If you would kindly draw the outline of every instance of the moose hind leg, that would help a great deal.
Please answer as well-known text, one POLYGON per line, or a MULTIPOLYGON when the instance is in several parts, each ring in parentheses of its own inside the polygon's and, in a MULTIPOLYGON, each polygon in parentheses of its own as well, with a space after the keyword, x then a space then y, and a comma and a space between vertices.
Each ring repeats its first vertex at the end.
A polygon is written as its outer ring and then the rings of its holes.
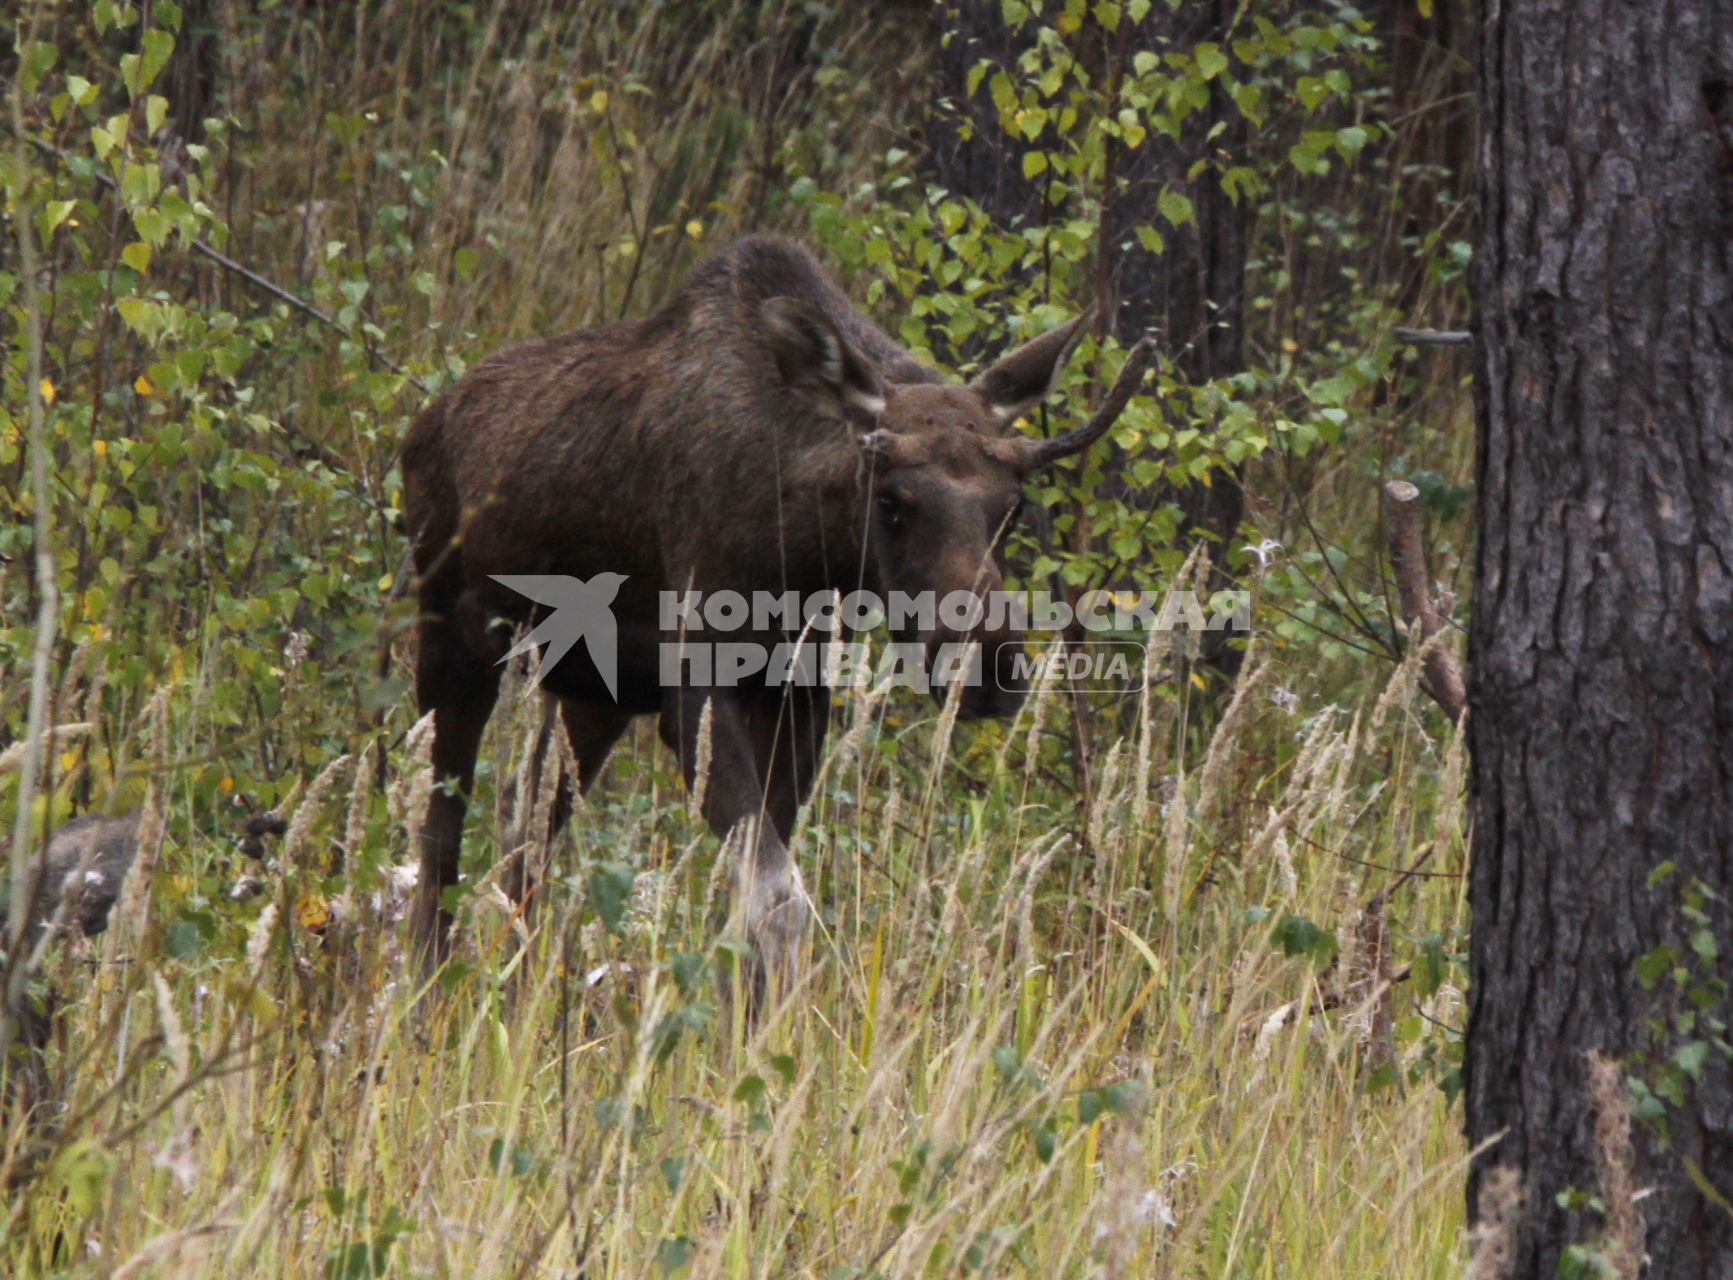
POLYGON ((529 856, 538 853, 543 863, 552 844, 571 818, 576 795, 587 794, 603 767, 613 746, 629 725, 634 714, 614 705, 544 694, 544 711, 531 758, 525 765, 525 784, 503 832, 503 841, 515 863, 506 875, 506 891, 526 906, 546 867, 528 865, 529 856), (570 755, 576 766, 576 784, 555 746, 555 716, 562 722, 570 755), (543 791, 552 778, 553 795, 544 802, 543 791))
POLYGON ((432 758, 435 784, 420 832, 418 889, 412 917, 414 942, 426 963, 436 963, 447 953, 452 916, 440 903, 442 893, 458 882, 463 824, 481 738, 498 693, 499 672, 476 657, 446 620, 424 615, 419 628, 417 691, 421 709, 434 715, 432 758))

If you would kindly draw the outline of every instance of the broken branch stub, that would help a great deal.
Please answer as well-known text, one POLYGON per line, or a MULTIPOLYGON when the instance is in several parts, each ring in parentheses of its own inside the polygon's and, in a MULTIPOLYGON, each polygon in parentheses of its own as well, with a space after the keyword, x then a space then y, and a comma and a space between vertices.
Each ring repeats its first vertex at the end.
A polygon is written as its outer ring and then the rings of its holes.
POLYGON ((1390 480, 1383 485, 1383 503, 1389 556, 1394 573, 1402 618, 1409 631, 1409 643, 1424 646, 1422 687, 1455 722, 1460 722, 1466 703, 1465 683, 1454 654, 1442 641, 1433 642, 1445 625, 1434 604, 1428 585, 1427 567, 1421 537, 1419 489, 1406 480, 1390 480))

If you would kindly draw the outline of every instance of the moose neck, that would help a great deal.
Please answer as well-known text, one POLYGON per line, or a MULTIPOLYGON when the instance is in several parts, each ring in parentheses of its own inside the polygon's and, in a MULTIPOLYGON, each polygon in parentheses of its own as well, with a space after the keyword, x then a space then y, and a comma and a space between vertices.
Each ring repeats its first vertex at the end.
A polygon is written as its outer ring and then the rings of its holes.
POLYGON ((803 565, 806 589, 849 591, 859 589, 878 590, 877 572, 866 550, 865 539, 868 518, 867 477, 860 452, 849 438, 814 450, 808 454, 787 491, 792 500, 785 506, 798 528, 789 528, 789 541, 803 565))

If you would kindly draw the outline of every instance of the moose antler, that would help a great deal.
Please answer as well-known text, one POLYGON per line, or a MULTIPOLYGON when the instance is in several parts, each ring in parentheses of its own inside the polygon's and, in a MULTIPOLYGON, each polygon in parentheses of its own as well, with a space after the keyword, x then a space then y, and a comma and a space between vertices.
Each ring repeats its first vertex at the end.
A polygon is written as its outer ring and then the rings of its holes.
POLYGON ((1135 345, 1106 398, 1092 417, 1082 426, 1047 439, 1027 439, 1022 442, 1022 452, 1027 465, 1032 469, 1045 466, 1087 449, 1112 428, 1154 364, 1158 355, 1154 338, 1146 336, 1135 345))

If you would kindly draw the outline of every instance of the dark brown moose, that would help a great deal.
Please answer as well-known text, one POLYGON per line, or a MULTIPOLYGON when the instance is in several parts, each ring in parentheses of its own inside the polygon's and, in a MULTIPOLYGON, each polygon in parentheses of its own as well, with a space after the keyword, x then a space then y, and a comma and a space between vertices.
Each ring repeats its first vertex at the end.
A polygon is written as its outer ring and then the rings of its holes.
MULTIPOLYGON (((557 701, 583 790, 634 716, 655 713, 711 828, 742 843, 735 879, 740 914, 766 974, 793 977, 809 904, 786 843, 814 776, 830 707, 826 689, 759 682, 726 688, 663 680, 660 646, 682 638, 666 631, 661 592, 762 592, 987 593, 1002 585, 995 555, 1031 472, 1090 446, 1117 418, 1154 358, 1148 339, 1137 346, 1101 410, 1082 428, 1037 441, 1011 425, 1052 391, 1088 317, 1078 317, 1009 353, 966 386, 946 382, 857 313, 807 252, 790 241, 755 235, 703 261, 676 295, 654 315, 513 345, 480 362, 421 412, 405 444, 402 474, 420 598, 417 698, 434 717, 433 764, 438 779, 422 829, 414 931, 428 959, 442 953, 451 921, 440 895, 457 881, 465 799, 515 626, 548 614, 494 577, 559 576, 577 580, 611 611, 617 669, 602 672, 588 647, 575 647, 543 675, 543 691, 557 701), (701 753, 708 776, 694 784, 701 753)), ((974 645, 984 677, 957 691, 962 715, 1008 713, 1018 703, 1009 674, 1020 636, 981 625, 961 637, 938 628, 903 640, 974 645)), ((773 646, 798 634, 748 629, 724 638, 773 646)), ((569 790, 557 800, 556 824, 570 811, 569 790)))

